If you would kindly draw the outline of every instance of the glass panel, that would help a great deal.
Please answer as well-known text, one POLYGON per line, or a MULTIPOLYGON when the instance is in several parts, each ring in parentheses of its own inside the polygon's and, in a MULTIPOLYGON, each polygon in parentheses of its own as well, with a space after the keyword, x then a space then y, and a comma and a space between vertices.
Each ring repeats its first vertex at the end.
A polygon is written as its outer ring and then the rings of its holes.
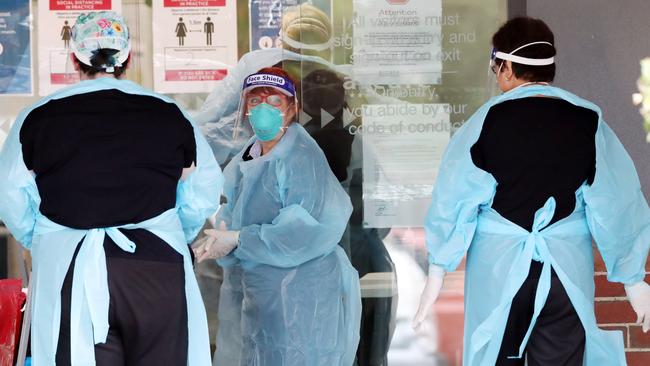
MULTIPOLYGON (((460 365, 462 360, 463 298, 464 267, 446 277, 445 288, 427 323, 416 333, 410 326, 417 308, 427 269, 426 251, 422 226, 442 154, 452 134, 495 90, 495 85, 488 84, 490 37, 506 16, 507 3, 497 0, 478 3, 470 1, 391 1, 355 0, 354 1, 304 2, 300 8, 300 19, 290 16, 293 34, 284 34, 284 48, 303 55, 300 63, 301 123, 322 148, 333 172, 350 195, 354 208, 346 233, 341 242, 360 277, 363 306, 359 347, 355 365, 404 365, 441 364, 460 365)), ((285 60, 283 67, 297 75, 296 62, 285 60)))
MULTIPOLYGON (((146 87, 167 93, 196 116, 222 167, 243 147, 253 132, 244 124, 233 139, 243 77, 263 67, 281 65, 297 82, 299 106, 298 122, 306 129, 322 149, 333 173, 352 200, 353 212, 340 243, 360 277, 362 300, 361 337, 355 365, 461 365, 462 349, 464 267, 446 277, 444 290, 424 328, 416 333, 410 323, 416 311, 428 268, 422 225, 444 148, 453 133, 496 89, 488 83, 490 37, 507 16, 507 0, 250 0, 224 1, 227 10, 198 9, 163 13, 161 0, 121 0, 121 9, 131 28, 133 47, 128 78, 146 87), (193 89, 153 81, 170 70, 193 71, 193 77, 213 78, 212 82, 193 89), (169 44, 179 39, 179 17, 184 17, 186 44, 169 44)), ((221 337, 233 337, 229 324, 218 321, 219 303, 229 299, 219 298, 225 274, 215 262, 205 262, 195 267, 208 313, 213 351, 219 328, 221 337)), ((19 111, 38 100, 37 96, 0 96, 0 145, 19 111)), ((41 86, 38 66, 47 52, 37 46, 39 27, 50 23, 32 21, 31 53, 35 95, 41 86)), ((50 0, 31 1, 33 17, 37 17, 39 6, 46 6, 50 0)), ((233 350, 216 349, 226 360, 233 350)))

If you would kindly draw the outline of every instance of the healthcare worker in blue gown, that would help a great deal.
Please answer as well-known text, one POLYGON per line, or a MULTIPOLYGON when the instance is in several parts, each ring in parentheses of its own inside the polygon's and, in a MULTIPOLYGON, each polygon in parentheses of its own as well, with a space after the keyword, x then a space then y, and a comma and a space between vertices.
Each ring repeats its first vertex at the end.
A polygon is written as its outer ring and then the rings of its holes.
POLYGON ((594 313, 594 266, 592 238, 604 258, 610 281, 624 283, 630 302, 646 332, 650 327, 650 286, 644 282, 646 260, 650 244, 650 212, 633 163, 621 143, 603 119, 601 111, 597 106, 562 89, 549 85, 555 74, 553 33, 543 21, 530 18, 516 18, 504 24, 494 35, 491 65, 503 94, 489 100, 454 135, 445 153, 425 225, 430 266, 429 275, 414 322, 416 327, 425 319, 440 291, 444 274, 455 269, 466 253, 464 347, 463 364, 470 366, 515 365, 548 366, 555 365, 578 366, 626 365, 622 332, 599 330, 594 313))
POLYGON ((224 269, 224 281, 221 289, 219 311, 219 328, 215 364, 226 366, 239 365, 282 366, 349 366, 353 363, 359 338, 361 305, 359 278, 339 243, 352 210, 350 199, 330 169, 322 151, 296 119, 297 107, 294 83, 284 70, 273 67, 264 69, 246 78, 241 99, 240 123, 249 123, 255 135, 224 169, 226 179, 224 191, 227 203, 218 214, 219 230, 207 230, 206 240, 198 242, 194 248, 197 259, 217 258, 224 269))
POLYGON ((206 314, 192 268, 189 244, 198 233, 206 219, 216 211, 223 182, 223 176, 208 145, 189 117, 170 99, 156 94, 122 78, 129 60, 130 43, 128 27, 123 18, 114 12, 80 14, 72 30, 71 60, 83 81, 46 97, 19 114, 0 155, 0 217, 18 241, 31 251, 33 262, 32 287, 32 353, 34 366, 74 365, 139 366, 170 365, 211 366, 206 314))

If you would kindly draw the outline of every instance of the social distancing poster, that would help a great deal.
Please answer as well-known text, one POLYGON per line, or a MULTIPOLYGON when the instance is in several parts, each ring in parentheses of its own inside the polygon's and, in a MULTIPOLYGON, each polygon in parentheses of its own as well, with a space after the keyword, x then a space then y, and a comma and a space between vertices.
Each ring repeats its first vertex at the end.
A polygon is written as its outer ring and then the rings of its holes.
POLYGON ((122 9, 121 0, 49 0, 38 2, 38 15, 37 24, 38 34, 39 94, 43 96, 48 95, 59 89, 79 81, 79 73, 75 71, 70 56, 70 44, 72 36, 72 28, 79 14, 97 11, 115 11, 119 13, 122 9))
POLYGON ((237 63, 237 31, 236 4, 235 0, 162 0, 153 2, 154 87, 155 91, 163 93, 207 93, 213 90, 216 83, 227 75, 228 69, 237 63))

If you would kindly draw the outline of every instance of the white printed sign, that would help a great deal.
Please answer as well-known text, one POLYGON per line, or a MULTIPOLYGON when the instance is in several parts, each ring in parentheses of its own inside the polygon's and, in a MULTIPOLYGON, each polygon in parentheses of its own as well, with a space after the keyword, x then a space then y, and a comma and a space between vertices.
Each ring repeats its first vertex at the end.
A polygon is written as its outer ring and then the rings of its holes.
POLYGON ((352 59, 354 80, 364 85, 377 84, 437 84, 441 83, 442 63, 442 7, 441 0, 353 0, 355 17, 353 21, 354 43, 352 59))
POLYGON ((59 89, 79 81, 79 74, 75 71, 70 58, 70 52, 71 30, 79 14, 97 11, 111 11, 121 12, 121 0, 49 0, 38 2, 38 19, 37 26, 38 30, 39 72, 39 94, 43 96, 48 95, 59 89))
POLYGON ((363 105, 363 128, 361 132, 363 144, 363 182, 364 226, 380 228, 399 227, 422 227, 431 198, 431 194, 444 152, 450 140, 450 106, 446 104, 406 104, 363 105))
POLYGON ((227 75, 229 68, 237 64, 236 0, 154 0, 153 11, 154 75, 154 90, 163 93, 207 93, 212 91, 216 83, 227 75))

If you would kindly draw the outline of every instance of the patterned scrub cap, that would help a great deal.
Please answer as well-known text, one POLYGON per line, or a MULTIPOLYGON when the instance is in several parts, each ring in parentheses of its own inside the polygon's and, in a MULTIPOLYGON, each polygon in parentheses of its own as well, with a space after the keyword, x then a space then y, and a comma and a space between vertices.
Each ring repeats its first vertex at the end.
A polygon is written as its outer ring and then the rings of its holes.
POLYGON ((79 15, 71 32, 71 41, 70 46, 72 51, 80 62, 90 66, 92 57, 101 49, 114 49, 118 51, 106 64, 99 66, 109 72, 114 72, 114 67, 120 67, 128 58, 131 46, 128 28, 123 17, 112 11, 104 11, 100 12, 84 13, 79 15))

